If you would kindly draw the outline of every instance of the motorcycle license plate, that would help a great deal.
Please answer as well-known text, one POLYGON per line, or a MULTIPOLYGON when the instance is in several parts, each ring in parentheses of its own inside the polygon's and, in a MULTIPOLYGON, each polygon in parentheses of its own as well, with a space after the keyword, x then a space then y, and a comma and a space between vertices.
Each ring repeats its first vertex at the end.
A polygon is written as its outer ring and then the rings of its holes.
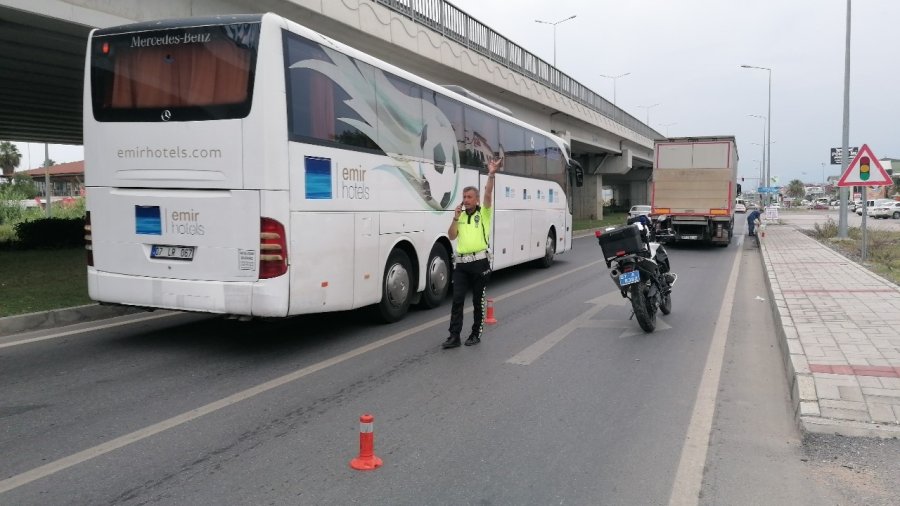
POLYGON ((632 271, 630 272, 625 272, 619 275, 619 282, 620 286, 627 286, 636 283, 640 281, 640 271, 632 271))

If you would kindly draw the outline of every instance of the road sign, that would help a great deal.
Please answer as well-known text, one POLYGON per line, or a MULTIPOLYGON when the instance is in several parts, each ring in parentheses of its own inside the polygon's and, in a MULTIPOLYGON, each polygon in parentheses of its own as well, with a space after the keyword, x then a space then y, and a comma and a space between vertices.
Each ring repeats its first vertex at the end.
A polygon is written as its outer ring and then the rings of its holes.
MULTIPOLYGON (((831 148, 830 151, 831 165, 842 165, 842 147, 837 147, 835 148, 831 148)), ((858 153, 860 147, 848 147, 849 152, 851 157, 855 157, 858 153)))
POLYGON ((867 145, 863 144, 859 151, 837 183, 838 187, 867 186, 885 186, 894 184, 892 179, 883 168, 878 160, 867 145))
POLYGON ((757 190, 758 193, 778 193, 780 189, 779 187, 758 187, 757 190))

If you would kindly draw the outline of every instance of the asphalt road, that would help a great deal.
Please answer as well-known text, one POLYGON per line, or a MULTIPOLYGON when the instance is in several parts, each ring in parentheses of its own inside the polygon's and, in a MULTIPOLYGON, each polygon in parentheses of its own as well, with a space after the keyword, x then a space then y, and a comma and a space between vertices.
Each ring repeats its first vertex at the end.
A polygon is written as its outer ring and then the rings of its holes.
MULTIPOLYGON (((594 238, 583 238, 546 271, 528 266, 496 272, 489 287, 499 324, 488 328, 481 345, 442 351, 450 304, 428 311, 415 311, 396 325, 378 325, 367 310, 249 323, 193 315, 178 315, 16 345, 10 344, 52 332, 5 337, 0 350, 0 504, 668 504, 692 421, 692 416, 732 265, 744 249, 738 237, 730 248, 672 248, 669 255, 678 278, 672 312, 652 335, 642 333, 608 278, 594 238), (353 471, 347 464, 358 452, 360 414, 375 415, 375 451, 385 465, 373 472, 353 471)), ((703 460, 723 471, 715 479, 722 484, 741 457, 731 443, 703 460)), ((704 491, 730 503, 728 491, 705 484, 704 491)), ((741 430, 717 420, 712 430, 741 430)))

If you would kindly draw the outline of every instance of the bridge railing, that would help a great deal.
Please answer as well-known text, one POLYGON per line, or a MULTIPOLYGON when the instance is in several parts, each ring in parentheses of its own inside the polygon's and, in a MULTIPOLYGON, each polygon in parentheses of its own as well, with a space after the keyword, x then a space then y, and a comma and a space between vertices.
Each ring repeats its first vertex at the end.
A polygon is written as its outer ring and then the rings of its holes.
POLYGON ((498 63, 511 70, 534 80, 572 100, 585 106, 637 133, 651 139, 664 137, 647 125, 630 115, 587 87, 533 54, 499 34, 455 6, 443 0, 374 0, 378 3, 387 7, 498 63))

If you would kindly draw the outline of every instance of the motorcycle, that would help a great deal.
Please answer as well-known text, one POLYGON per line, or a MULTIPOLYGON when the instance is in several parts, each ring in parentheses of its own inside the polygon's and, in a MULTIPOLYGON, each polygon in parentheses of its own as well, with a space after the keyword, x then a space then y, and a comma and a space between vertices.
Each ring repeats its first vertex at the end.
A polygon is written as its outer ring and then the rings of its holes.
POLYGON ((671 314, 672 306, 671 293, 678 276, 671 272, 668 256, 664 247, 653 240, 654 228, 645 223, 648 219, 630 218, 627 225, 609 228, 595 232, 611 277, 624 298, 628 298, 632 304, 633 314, 642 329, 648 333, 655 331, 657 309, 665 315, 671 314))

